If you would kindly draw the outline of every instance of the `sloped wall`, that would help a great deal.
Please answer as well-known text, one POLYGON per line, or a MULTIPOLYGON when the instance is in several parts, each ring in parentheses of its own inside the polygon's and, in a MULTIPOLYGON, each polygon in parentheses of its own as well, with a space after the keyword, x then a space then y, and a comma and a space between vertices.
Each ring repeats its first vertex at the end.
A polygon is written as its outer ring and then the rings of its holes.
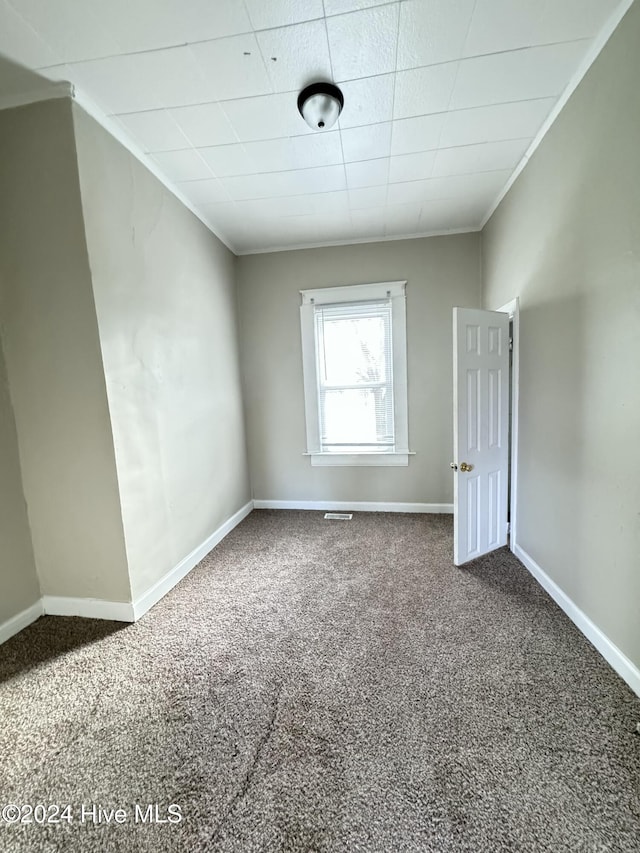
POLYGON ((134 599, 151 587, 250 500, 237 339, 235 256, 190 212, 156 178, 77 105, 73 108, 84 218, 116 456, 126 542, 134 599))
POLYGON ((43 594, 79 598, 93 598, 125 602, 131 598, 125 550, 114 453, 89 266, 84 235, 70 101, 58 99, 0 112, 0 312, 3 350, 14 413, 24 493, 26 499, 36 565, 43 594))

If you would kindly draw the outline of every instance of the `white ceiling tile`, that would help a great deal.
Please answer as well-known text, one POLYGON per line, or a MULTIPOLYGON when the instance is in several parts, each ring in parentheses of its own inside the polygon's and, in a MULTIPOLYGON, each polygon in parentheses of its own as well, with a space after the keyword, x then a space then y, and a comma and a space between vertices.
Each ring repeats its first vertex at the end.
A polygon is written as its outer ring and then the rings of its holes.
POLYGON ((309 202, 309 211, 315 214, 322 214, 322 215, 347 213, 349 206, 349 194, 345 189, 340 191, 316 193, 307 197, 309 202))
MULTIPOLYGON (((127 24, 118 28, 118 38, 123 51, 129 52, 150 50, 169 46, 220 38, 250 32, 252 27, 244 5, 236 0, 186 0, 139 0, 110 0, 105 5, 112 18, 127 24)), ((90 4, 85 1, 85 5, 94 6, 98 4, 90 4)))
POLYGON ((223 177, 248 174, 255 171, 250 157, 241 144, 234 144, 202 148, 198 149, 199 153, 217 177, 223 177))
POLYGON ((422 209, 419 226, 421 232, 437 232, 449 230, 472 229, 478 229, 486 209, 483 205, 473 204, 462 204, 458 201, 445 199, 426 203, 422 209))
POLYGON ((391 152, 394 155, 406 154, 434 149, 438 147, 443 127, 445 123, 445 113, 429 115, 397 120, 393 124, 391 152))
POLYGON ((113 15, 110 3, 79 3, 75 0, 21 0, 12 4, 21 16, 46 43, 50 45, 58 57, 64 62, 78 61, 115 55, 121 51, 122 47, 118 38, 118 19, 113 15))
POLYGON ((177 187, 194 205, 205 204, 215 204, 221 202, 229 202, 230 198, 220 181, 216 178, 210 178, 205 180, 190 181, 183 183, 177 183, 177 187))
POLYGON ((296 167, 292 162, 290 138, 243 143, 251 166, 245 173, 285 171, 296 167))
POLYGON ((0 54, 9 59, 20 63, 31 68, 39 68, 53 65, 61 61, 60 57, 46 44, 44 40, 15 10, 7 0, 0 0, 0 54))
POLYGON ((240 141, 251 141, 271 139, 313 133, 297 111, 297 93, 283 93, 260 97, 226 101, 221 105, 240 141))
POLYGON ((593 37, 619 5, 618 0, 528 0, 520 0, 516 3, 511 0, 477 0, 463 55, 469 56, 511 50, 519 48, 593 37))
POLYGON ((349 208, 349 194, 345 189, 339 191, 318 193, 308 196, 311 212, 316 214, 329 215, 347 213, 349 208))
POLYGON ((373 6, 380 5, 381 0, 324 0, 325 14, 329 16, 347 13, 368 8, 373 6))
POLYGON ((389 121, 392 117, 394 94, 394 74, 387 74, 339 84, 344 96, 344 107, 339 120, 339 124, 342 129, 389 121))
POLYGON ((393 184, 389 185, 388 203, 414 203, 446 198, 462 200, 469 199, 488 204, 498 193, 504 185, 511 173, 511 169, 460 176, 437 177, 425 180, 393 184))
POLYGON ((116 117, 118 122, 138 143, 144 152, 154 152, 188 148, 190 143, 168 111, 162 110, 153 110, 148 112, 132 113, 116 117))
POLYGON ((268 0, 244 0, 247 9, 254 29, 258 30, 285 26, 324 17, 323 0, 268 0))
POLYGON ((215 232, 236 249, 249 250, 478 227, 579 64, 593 38, 618 7, 619 0, 404 0, 214 0, 112 0, 107 4, 91 0, 0 0, 0 53, 9 58, 0 80, 0 94, 41 85, 32 68, 51 81, 67 79, 108 115, 144 150, 215 232), (338 81, 346 100, 337 128, 315 134, 299 116, 296 100, 302 86, 322 78, 338 81))
POLYGON ((258 224, 271 221, 274 217, 309 214, 315 212, 310 202, 311 196, 298 195, 287 197, 266 197, 259 199, 241 200, 236 203, 237 208, 245 219, 249 221, 255 220, 258 224))
POLYGON ((71 81, 76 85, 108 114, 136 112, 158 108, 164 106, 159 97, 154 81, 145 74, 140 72, 139 59, 138 55, 124 55, 74 64, 69 67, 71 81))
POLYGON ((386 183, 388 178, 389 161, 388 157, 380 159, 350 163, 345 166, 347 177, 347 184, 350 190, 356 188, 380 185, 386 183))
POLYGON ((197 180, 203 180, 212 176, 211 171, 206 163, 193 148, 183 150, 154 153, 153 158, 158 164, 164 173, 170 179, 177 182, 197 180))
POLYGON ((391 236, 412 235, 418 232, 421 210, 421 206, 417 205, 399 205, 395 206, 387 206, 385 213, 385 236, 391 236))
POLYGON ((353 210, 350 214, 350 235, 352 239, 370 239, 384 236, 385 212, 383 207, 379 207, 375 209, 365 210, 353 210))
POLYGON ((284 216, 291 216, 347 212, 348 208, 348 195, 345 190, 329 192, 323 192, 306 195, 288 196, 272 198, 265 198, 238 202, 237 206, 243 216, 256 217, 261 220, 270 219, 273 215, 284 216))
POLYGON ((328 32, 332 66, 336 80, 343 81, 394 72, 396 67, 396 51, 399 7, 397 3, 372 8, 346 15, 328 18, 326 23, 328 32))
POLYGON ((460 58, 476 0, 407 0, 401 4, 398 49, 397 69, 407 69, 455 60, 460 58))
POLYGON ((342 163, 342 148, 338 130, 321 133, 312 133, 291 138, 290 142, 291 162, 290 168, 304 168, 320 166, 338 165, 342 163))
POLYGON ((247 34, 191 45, 188 49, 192 52, 204 78, 209 82, 211 95, 200 100, 223 100, 256 96, 270 93, 272 88, 255 35, 247 34))
POLYGON ((342 166, 331 166, 320 168, 267 173, 248 176, 225 178, 221 179, 222 185, 233 200, 283 196, 311 193, 329 192, 333 190, 346 189, 344 170, 342 166))
POLYGON ((428 191, 431 180, 423 180, 421 181, 412 181, 400 183, 390 184, 388 188, 388 195, 387 200, 389 204, 408 204, 421 202, 424 198, 428 198, 428 191))
POLYGON ((470 174, 477 172, 513 169, 518 163, 528 147, 530 139, 523 140, 512 140, 484 143, 440 150, 436 154, 432 173, 433 177, 470 174))
POLYGON ((367 126, 341 130, 342 147, 344 154, 345 162, 371 159, 389 156, 391 149, 391 132, 392 126, 391 121, 367 126))
POLYGON ((145 91, 154 92, 161 106, 172 107, 206 102, 213 100, 215 96, 211 80, 204 75, 195 60, 189 48, 183 46, 137 54, 133 57, 138 77, 135 85, 142 85, 145 91))
POLYGON ((245 148, 252 161, 252 172, 268 172, 336 165, 342 163, 342 155, 338 131, 321 134, 321 133, 283 139, 269 140, 245 143, 245 148))
POLYGON ((194 147, 201 147, 227 144, 238 141, 236 135, 226 115, 221 106, 215 103, 208 103, 177 108, 169 111, 172 116, 194 147))
POLYGON ((459 64, 459 70, 450 108, 455 109, 554 96, 559 95, 565 87, 587 49, 588 42, 573 42, 545 46, 463 60, 459 64))
POLYGON ((415 180, 427 179, 431 176, 436 154, 435 150, 396 156, 390 158, 389 175, 389 182, 394 183, 415 180))
POLYGON ((316 242, 339 243, 345 242, 348 238, 348 232, 351 227, 351 221, 349 216, 346 214, 341 217, 332 216, 330 217, 316 217, 316 242))
POLYGON ((324 20, 323 19, 277 29, 268 30, 257 33, 257 39, 274 92, 299 91, 307 85, 321 79, 331 79, 331 64, 324 20))
POLYGON ((398 72, 396 76, 396 87, 394 109, 394 115, 396 119, 445 111, 448 108, 456 78, 457 64, 453 62, 440 65, 398 72))
POLYGON ((447 114, 440 140, 441 147, 450 147, 485 142, 528 137, 533 138, 556 101, 555 97, 508 103, 455 111, 447 114))
POLYGON ((356 211, 363 209, 377 208, 385 205, 387 196, 387 184, 381 185, 349 190, 349 206, 351 210, 356 211))
POLYGON ((235 202, 227 201, 226 202, 210 203, 204 203, 199 205, 199 209, 207 216, 214 220, 216 219, 221 222, 227 222, 242 221, 242 214, 238 210, 235 202))

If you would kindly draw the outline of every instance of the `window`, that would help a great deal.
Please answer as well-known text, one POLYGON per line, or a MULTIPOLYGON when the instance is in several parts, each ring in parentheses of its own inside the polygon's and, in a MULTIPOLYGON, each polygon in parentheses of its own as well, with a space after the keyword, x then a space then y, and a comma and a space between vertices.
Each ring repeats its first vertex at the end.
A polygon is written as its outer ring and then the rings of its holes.
POLYGON ((313 465, 408 465, 405 281, 374 284, 302 291, 301 322, 307 434, 307 451, 313 465))

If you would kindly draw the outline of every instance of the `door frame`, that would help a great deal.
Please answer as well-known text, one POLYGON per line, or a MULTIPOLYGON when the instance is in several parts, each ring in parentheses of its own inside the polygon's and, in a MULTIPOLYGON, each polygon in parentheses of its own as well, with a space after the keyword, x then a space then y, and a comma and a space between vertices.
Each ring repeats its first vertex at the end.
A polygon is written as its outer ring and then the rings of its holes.
POLYGON ((519 353, 520 331, 520 315, 519 298, 516 297, 495 310, 502 313, 507 313, 513 324, 512 333, 513 342, 512 347, 512 366, 511 389, 512 410, 510 423, 511 449, 511 457, 510 461, 511 469, 510 503, 509 510, 510 519, 509 528, 509 546, 511 551, 515 553, 517 528, 517 515, 518 505, 517 501, 518 469, 518 432, 519 410, 519 353))

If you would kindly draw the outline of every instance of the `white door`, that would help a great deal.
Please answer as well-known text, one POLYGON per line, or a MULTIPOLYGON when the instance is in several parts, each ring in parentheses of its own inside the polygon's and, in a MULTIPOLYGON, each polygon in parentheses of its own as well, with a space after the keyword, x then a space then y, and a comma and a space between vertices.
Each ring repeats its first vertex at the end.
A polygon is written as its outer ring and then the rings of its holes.
POLYGON ((508 436, 509 422, 509 315, 501 313, 471 309, 453 308, 454 359, 454 517, 454 564, 459 565, 507 544, 508 436))

